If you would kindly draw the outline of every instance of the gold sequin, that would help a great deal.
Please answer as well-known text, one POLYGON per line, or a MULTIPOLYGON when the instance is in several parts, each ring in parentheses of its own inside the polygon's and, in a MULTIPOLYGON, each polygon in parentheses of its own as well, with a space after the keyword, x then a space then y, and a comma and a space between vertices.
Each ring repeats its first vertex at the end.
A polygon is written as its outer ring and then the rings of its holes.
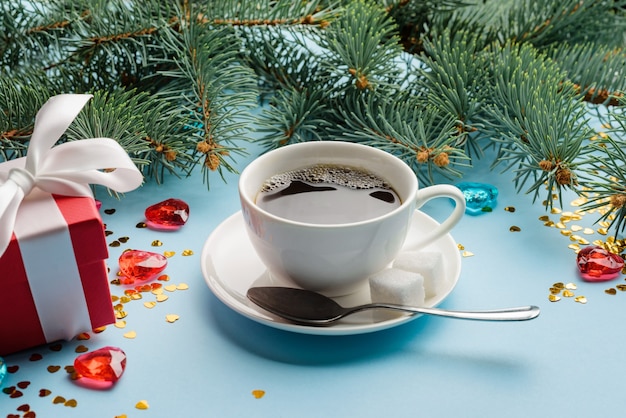
POLYGON ((76 347, 75 350, 76 353, 84 353, 88 351, 89 349, 89 348, 83 345, 80 345, 76 347))
POLYGON ((182 256, 190 256, 194 254, 192 250, 188 249, 186 249, 182 251, 182 256))
POLYGON ((591 228, 588 227, 583 229, 583 234, 587 235, 591 235, 594 234, 594 230, 591 228))
POLYGON ((122 320, 118 321, 116 321, 114 325, 117 328, 122 329, 126 327, 126 321, 122 320))
POLYGON ((584 296, 576 296, 574 300, 579 303, 584 304, 588 303, 587 302, 587 298, 584 296))
POLYGON ((128 315, 126 311, 116 311, 115 314, 116 319, 122 319, 126 317, 128 315))
POLYGON ((575 294, 571 291, 566 289, 566 291, 565 289, 562 293, 562 295, 565 297, 573 297, 574 295, 575 294))
POLYGON ((509 231, 514 232, 520 232, 521 230, 521 228, 517 226, 514 225, 509 228, 509 231))
POLYGON ((121 243, 119 241, 115 240, 113 241, 108 245, 111 247, 120 247, 121 245, 121 243))
POLYGON ((165 275, 160 275, 157 279, 157 280, 162 281, 169 281, 170 279, 170 277, 168 275, 164 274, 165 275))
POLYGON ((552 287, 549 289, 551 294, 556 295, 560 293, 562 289, 554 287, 552 287))
POLYGON ((551 211, 552 214, 559 214, 563 211, 561 209, 557 208, 552 208, 551 211))
POLYGON ((537 218, 541 221, 546 222, 550 221, 549 217, 548 215, 544 215, 537 218))
POLYGON ((575 251, 579 251, 580 249, 580 245, 576 244, 571 244, 567 246, 569 247, 567 248, 569 248, 575 251))
POLYGON ((159 302, 163 302, 166 301, 169 297, 167 295, 161 294, 162 295, 157 295, 156 299, 158 303, 159 302))
POLYGON ((119 237, 118 240, 120 243, 127 243, 130 238, 127 236, 122 236, 124 237, 119 237))
POLYGON ((610 295, 615 295, 617 292, 615 288, 609 288, 605 290, 605 294, 606 293, 610 295))
POLYGON ((154 301, 150 301, 148 302, 144 302, 144 306, 149 309, 151 309, 155 307, 157 303, 154 301))
POLYGON ((138 409, 143 410, 147 410, 149 407, 149 405, 147 401, 145 400, 140 400, 140 401, 136 403, 135 408, 138 409))
POLYGON ((189 286, 185 283, 181 283, 176 286, 177 291, 178 290, 188 290, 189 288, 189 286))
POLYGON ((166 316, 166 321, 169 323, 173 323, 177 321, 180 318, 179 315, 173 314, 169 314, 167 315, 166 316))
POLYGON ((626 291, 626 284, 619 284, 615 287, 619 290, 622 291, 626 291))
POLYGON ((462 244, 458 243, 460 244, 457 244, 457 248, 461 251, 465 249, 465 248, 462 244))
POLYGON ((560 297, 556 295, 550 294, 548 297, 549 301, 552 302, 557 302, 561 299, 560 297))
POLYGON ((263 390, 259 390, 257 389, 252 391, 252 395, 257 399, 258 399, 262 398, 265 394, 266 392, 263 390))
POLYGON ((565 236, 570 236, 572 235, 572 231, 568 230, 561 230, 560 233, 565 236))
POLYGON ((175 251, 164 251, 163 254, 166 258, 170 258, 174 256, 176 254, 175 251))
POLYGON ((174 292, 176 290, 177 286, 173 284, 169 285, 167 285, 163 287, 163 288, 169 292, 174 292))
POLYGON ((159 240, 154 240, 153 242, 152 240, 151 246, 155 247, 159 247, 163 245, 163 244, 164 243, 159 240))
POLYGON ((474 256, 474 253, 473 253, 469 251, 464 251, 462 254, 463 257, 470 257, 474 256))
POLYGON ((553 284, 553 287, 560 289, 566 288, 565 287, 564 283, 560 282, 557 282, 553 284))
POLYGON ((605 235, 609 234, 608 233, 608 230, 605 228, 600 228, 597 230, 598 234, 605 235))
POLYGON ((579 225, 573 225, 569 228, 574 232, 578 232, 584 229, 583 228, 583 227, 579 225))
POLYGON ((573 283, 570 282, 565 285, 565 288, 569 290, 575 290, 577 289, 577 285, 573 283))
POLYGON ((144 222, 140 222, 136 224, 136 228, 147 228, 147 224, 144 222))
POLYGON ((516 211, 515 207, 511 206, 508 206, 504 208, 505 211, 510 212, 512 213, 516 211))
POLYGON ((132 339, 136 338, 137 334, 136 331, 131 331, 124 333, 123 336, 128 339, 132 339))

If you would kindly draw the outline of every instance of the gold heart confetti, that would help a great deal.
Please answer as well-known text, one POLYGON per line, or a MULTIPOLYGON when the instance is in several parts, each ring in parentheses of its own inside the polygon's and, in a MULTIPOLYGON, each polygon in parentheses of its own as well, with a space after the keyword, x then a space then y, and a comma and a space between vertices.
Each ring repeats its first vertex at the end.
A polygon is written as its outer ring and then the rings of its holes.
POLYGON ((67 400, 64 404, 64 406, 68 407, 72 407, 73 408, 77 406, 77 401, 74 399, 69 399, 71 400, 67 400))
POLYGON ((155 307, 157 303, 154 301, 150 301, 148 302, 144 302, 144 306, 149 309, 151 309, 155 307))
POLYGON ((173 314, 169 314, 167 315, 166 316, 166 321, 170 323, 174 323, 175 322, 180 318, 179 315, 173 314))
POLYGON ((182 256, 190 256, 194 254, 194 252, 193 251, 189 249, 186 249, 182 251, 182 256))
POLYGON ((176 286, 177 291, 178 290, 188 290, 189 288, 189 286, 185 283, 181 283, 176 286))
POLYGON ((117 328, 122 329, 126 327, 126 321, 122 320, 115 322, 114 326, 117 328))
POLYGON ((55 404, 64 404, 66 401, 67 400, 63 397, 61 396, 57 396, 53 399, 52 403, 55 404))
POLYGON ((156 298, 157 302, 162 302, 166 301, 169 297, 167 295, 161 294, 159 296, 158 294, 156 298))
POLYGON ((138 409, 143 410, 147 410, 149 407, 149 405, 147 401, 145 400, 140 400, 140 401, 136 403, 135 408, 138 409))
POLYGON ((130 331, 128 332, 123 334, 124 337, 129 339, 133 339, 136 338, 136 331, 130 331))
POLYGON ((576 296, 574 300, 579 303, 584 304, 588 303, 587 302, 587 298, 584 296, 576 296))
POLYGON ((552 294, 551 293, 548 297, 551 303, 552 302, 558 302, 561 298, 559 296, 552 294))
POLYGON ((163 286, 165 287, 163 288, 169 292, 174 292, 177 288, 177 286, 173 284, 171 285, 163 286))
POLYGON ((48 372, 53 373, 54 373, 60 370, 61 367, 57 365, 51 365, 47 367, 48 372))
POLYGON ((257 389, 252 391, 252 395, 257 399, 258 399, 262 398, 265 394, 265 391, 263 390, 259 390, 257 389))
POLYGON ((89 348, 83 345, 80 345, 76 347, 75 352, 78 353, 83 353, 88 351, 89 349, 89 348))
POLYGON ((163 254, 166 258, 170 258, 174 256, 177 253, 174 251, 164 251, 163 254))
POLYGON ((463 257, 470 257, 474 256, 474 253, 473 253, 469 251, 464 251, 462 254, 463 257))

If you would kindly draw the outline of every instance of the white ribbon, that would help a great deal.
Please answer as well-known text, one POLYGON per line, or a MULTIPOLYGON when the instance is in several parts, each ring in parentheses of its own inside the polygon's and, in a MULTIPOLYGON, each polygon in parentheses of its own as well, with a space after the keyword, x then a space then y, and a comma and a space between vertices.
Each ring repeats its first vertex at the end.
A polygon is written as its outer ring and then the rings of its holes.
POLYGON ((52 97, 44 104, 37 114, 33 132, 26 156, 0 164, 0 256, 6 251, 11 239, 19 206, 23 199, 35 187, 49 193, 70 196, 92 196, 89 184, 100 184, 118 192, 126 192, 134 189, 142 183, 143 177, 122 147, 114 139, 104 138, 85 139, 54 145, 92 96, 88 95, 65 94, 52 97))

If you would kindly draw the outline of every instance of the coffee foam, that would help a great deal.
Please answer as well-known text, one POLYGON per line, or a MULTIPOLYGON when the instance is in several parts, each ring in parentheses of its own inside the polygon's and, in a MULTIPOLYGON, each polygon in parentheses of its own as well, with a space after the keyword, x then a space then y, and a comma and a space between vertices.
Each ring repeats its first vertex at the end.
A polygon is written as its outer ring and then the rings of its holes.
POLYGON ((301 181, 311 183, 326 183, 335 184, 353 189, 391 189, 390 185, 381 178, 372 173, 354 167, 325 164, 316 165, 299 169, 277 174, 266 180, 262 186, 261 192, 270 192, 287 186, 294 181, 301 181))

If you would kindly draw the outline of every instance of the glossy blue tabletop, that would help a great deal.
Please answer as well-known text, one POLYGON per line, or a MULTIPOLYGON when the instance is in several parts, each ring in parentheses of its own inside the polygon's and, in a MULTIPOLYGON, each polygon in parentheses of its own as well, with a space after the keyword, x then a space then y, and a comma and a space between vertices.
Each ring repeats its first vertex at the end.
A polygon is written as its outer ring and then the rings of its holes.
MULTIPOLYGON (((102 333, 90 333, 90 339, 63 342, 59 352, 43 346, 4 357, 11 370, 1 387, 17 387, 23 396, 11 397, 6 389, 0 392, 0 416, 23 416, 28 409, 40 417, 351 417, 613 417, 622 416, 622 395, 626 364, 623 360, 626 293, 608 294, 604 291, 623 282, 623 276, 609 283, 586 283, 579 278, 571 239, 558 228, 545 226, 540 217, 547 216, 556 223, 562 215, 546 212, 540 201, 533 205, 531 196, 515 193, 511 174, 489 170, 490 158, 467 170, 463 181, 489 182, 499 189, 498 205, 489 213, 465 217, 452 233, 454 240, 464 248, 459 282, 441 307, 452 309, 485 309, 534 304, 543 310, 539 318, 526 322, 500 323, 421 317, 399 326, 372 333, 343 336, 310 335, 279 330, 251 320, 225 306, 209 289, 200 269, 203 244, 212 231, 239 208, 236 174, 226 174, 226 183, 213 174, 209 192, 196 171, 191 178, 168 177, 163 185, 150 183, 118 200, 98 190, 103 209, 115 209, 114 214, 101 214, 111 234, 108 243, 124 235, 130 239, 119 247, 110 247, 111 281, 116 277, 118 256, 127 248, 174 253, 165 272, 171 279, 163 285, 188 284, 188 290, 165 291, 168 299, 149 309, 143 303, 156 300, 151 293, 125 304, 125 328, 110 325, 102 333), (111 389, 99 390, 84 387, 71 380, 63 367, 72 365, 80 345, 92 350, 105 346, 116 346, 127 352, 126 372, 111 389), (177 232, 167 232, 136 228, 148 205, 173 197, 187 201, 191 207, 189 222, 177 232), (574 283, 574 296, 549 302, 550 289, 555 282, 574 283), (165 319, 169 313, 180 317, 172 324, 165 319), (137 409, 136 404, 144 400, 149 408, 137 409), (587 303, 575 302, 575 296, 585 296, 587 303), (151 245, 156 239, 163 243, 159 248, 151 245), (41 354, 41 360, 33 361, 32 354, 41 354)), ((439 220, 452 209, 447 199, 428 203, 422 211, 439 220)), ((597 215, 590 214, 567 224, 596 229, 597 215)), ((250 156, 236 161, 240 170, 261 150, 250 145, 250 156)), ((563 211, 575 211, 569 204, 576 196, 567 195, 563 211)), ((111 285, 112 295, 123 295, 123 287, 111 285)), ((590 241, 607 238, 596 233, 583 236, 590 241)))

